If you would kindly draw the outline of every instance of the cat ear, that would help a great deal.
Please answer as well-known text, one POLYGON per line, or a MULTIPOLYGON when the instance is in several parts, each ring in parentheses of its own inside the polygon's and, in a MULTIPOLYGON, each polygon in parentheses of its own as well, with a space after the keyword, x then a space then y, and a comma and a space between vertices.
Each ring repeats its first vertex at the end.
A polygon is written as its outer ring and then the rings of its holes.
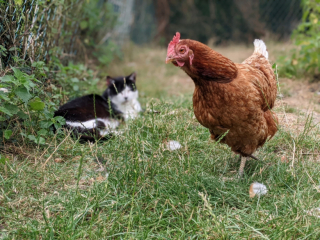
POLYGON ((108 87, 114 83, 114 79, 113 79, 109 76, 107 76, 106 79, 107 85, 108 87))
POLYGON ((135 82, 136 82, 136 73, 134 72, 130 74, 127 78, 132 81, 135 82))

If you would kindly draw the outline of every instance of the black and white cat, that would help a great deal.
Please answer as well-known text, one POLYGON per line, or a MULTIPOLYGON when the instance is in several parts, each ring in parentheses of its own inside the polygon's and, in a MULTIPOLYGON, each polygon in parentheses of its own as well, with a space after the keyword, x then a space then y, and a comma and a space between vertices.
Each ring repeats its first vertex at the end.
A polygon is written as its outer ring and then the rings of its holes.
POLYGON ((116 133, 115 129, 117 128, 122 120, 126 121, 137 117, 142 108, 138 100, 138 91, 136 87, 136 73, 133 73, 125 77, 107 77, 107 88, 102 96, 94 94, 92 94, 77 98, 63 105, 56 111, 54 116, 63 116, 66 120, 66 124, 64 127, 71 130, 83 139, 93 141, 100 138, 108 136, 113 133, 116 133))

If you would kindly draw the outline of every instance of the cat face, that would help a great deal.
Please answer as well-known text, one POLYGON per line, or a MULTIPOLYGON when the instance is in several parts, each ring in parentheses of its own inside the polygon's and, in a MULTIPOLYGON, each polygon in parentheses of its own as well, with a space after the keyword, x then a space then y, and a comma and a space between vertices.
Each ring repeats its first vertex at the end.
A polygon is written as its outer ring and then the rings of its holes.
POLYGON ((113 103, 117 105, 123 105, 128 104, 133 100, 138 98, 138 90, 137 92, 135 81, 136 83, 136 75, 137 74, 133 73, 128 76, 124 77, 118 77, 114 78, 108 76, 107 78, 108 90, 107 88, 108 96, 113 103))

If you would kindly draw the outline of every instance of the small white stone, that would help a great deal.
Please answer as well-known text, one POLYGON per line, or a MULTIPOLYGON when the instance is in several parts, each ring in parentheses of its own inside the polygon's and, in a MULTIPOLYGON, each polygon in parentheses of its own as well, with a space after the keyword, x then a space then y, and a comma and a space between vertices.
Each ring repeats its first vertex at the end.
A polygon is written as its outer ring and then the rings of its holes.
POLYGON ((169 150, 173 151, 174 150, 180 149, 182 147, 180 143, 177 141, 175 141, 171 140, 167 142, 167 146, 169 150))
POLYGON ((309 216, 313 216, 319 218, 320 218, 320 208, 315 208, 313 209, 312 209, 308 211, 304 210, 309 216))
POLYGON ((256 182, 255 182, 251 184, 249 190, 249 195, 252 199, 256 194, 259 198, 261 195, 265 195, 267 192, 268 191, 266 186, 264 184, 256 182))

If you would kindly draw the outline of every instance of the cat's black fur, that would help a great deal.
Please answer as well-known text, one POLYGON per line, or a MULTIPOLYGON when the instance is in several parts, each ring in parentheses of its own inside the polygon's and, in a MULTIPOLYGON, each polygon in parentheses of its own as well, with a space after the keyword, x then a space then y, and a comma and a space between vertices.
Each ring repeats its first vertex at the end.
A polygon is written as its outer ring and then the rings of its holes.
POLYGON ((63 105, 55 112, 55 116, 63 116, 67 121, 78 122, 82 122, 86 121, 90 119, 101 118, 121 118, 121 112, 117 111, 116 107, 114 105, 110 100, 106 94, 102 96, 95 94, 91 94, 81 97, 77 98, 63 105))

